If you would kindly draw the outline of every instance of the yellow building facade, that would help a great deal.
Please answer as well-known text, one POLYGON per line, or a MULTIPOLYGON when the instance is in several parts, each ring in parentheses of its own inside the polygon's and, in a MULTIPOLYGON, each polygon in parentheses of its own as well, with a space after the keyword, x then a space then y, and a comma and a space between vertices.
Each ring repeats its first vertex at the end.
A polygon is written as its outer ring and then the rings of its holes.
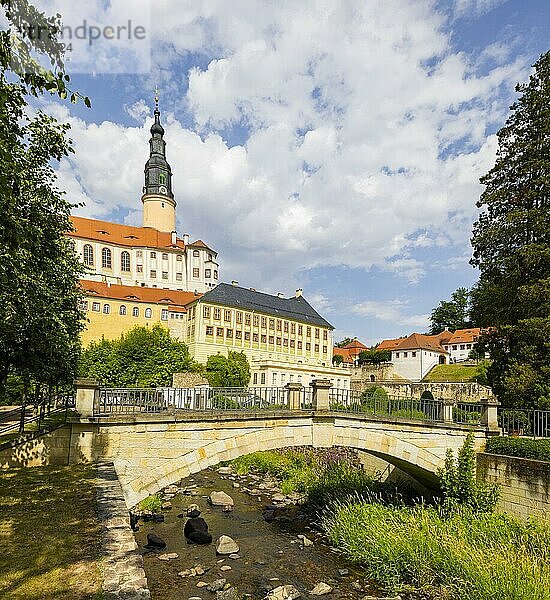
POLYGON ((82 343, 85 347, 92 341, 98 341, 102 339, 116 339, 137 326, 153 327, 156 323, 168 329, 173 338, 183 340, 185 335, 186 313, 185 304, 196 298, 194 293, 109 284, 84 280, 80 282, 85 295, 81 308, 86 314, 86 328, 81 334, 82 343))

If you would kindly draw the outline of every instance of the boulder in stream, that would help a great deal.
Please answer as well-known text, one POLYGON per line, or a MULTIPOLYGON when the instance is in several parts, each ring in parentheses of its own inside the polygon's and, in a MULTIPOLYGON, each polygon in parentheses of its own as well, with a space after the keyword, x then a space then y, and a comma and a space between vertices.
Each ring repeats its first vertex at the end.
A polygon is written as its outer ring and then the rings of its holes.
POLYGON ((273 589, 267 595, 265 600, 295 600, 301 596, 300 592, 292 585, 284 585, 273 589))
POLYGON ((233 506, 234 502, 233 498, 226 493, 222 491, 215 491, 210 494, 209 499, 210 503, 214 506, 233 506))
POLYGON ((332 591, 332 587, 327 584, 323 582, 319 582, 312 590, 309 591, 309 595, 320 596, 331 593, 332 591))
POLYGON ((147 533, 147 545, 144 547, 151 549, 162 549, 166 547, 166 542, 160 537, 153 533, 147 533))
POLYGON ((231 587, 226 590, 220 590, 216 592, 216 600, 240 600, 241 597, 238 592, 236 588, 231 587))
POLYGON ((226 535, 221 535, 218 539, 216 543, 216 550, 217 554, 222 555, 228 555, 235 554, 239 552, 239 547, 237 543, 230 537, 226 535))
POLYGON ((211 592, 215 592, 219 591, 223 589, 227 581, 225 578, 224 578, 213 581, 212 583, 208 584, 206 589, 211 592))

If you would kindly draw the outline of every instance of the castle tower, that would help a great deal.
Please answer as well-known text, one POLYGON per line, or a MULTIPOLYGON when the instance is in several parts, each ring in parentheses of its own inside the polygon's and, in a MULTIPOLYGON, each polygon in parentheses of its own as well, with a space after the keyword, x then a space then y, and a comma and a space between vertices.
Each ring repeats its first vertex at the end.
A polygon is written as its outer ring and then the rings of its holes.
POLYGON ((159 100, 157 91, 155 99, 154 123, 151 128, 150 155, 145 167, 145 183, 142 196, 143 210, 143 227, 151 227, 163 232, 172 232, 176 230, 176 204, 172 190, 172 175, 171 168, 166 159, 166 144, 163 138, 165 132, 160 122, 159 100))

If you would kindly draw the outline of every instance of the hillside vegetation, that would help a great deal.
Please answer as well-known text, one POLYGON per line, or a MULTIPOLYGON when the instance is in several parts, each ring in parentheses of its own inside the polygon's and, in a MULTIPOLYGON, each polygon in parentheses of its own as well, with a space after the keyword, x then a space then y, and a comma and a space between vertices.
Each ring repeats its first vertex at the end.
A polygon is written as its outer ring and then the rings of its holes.
POLYGON ((426 375, 423 381, 436 383, 441 382, 477 382, 487 386, 486 377, 486 370, 487 366, 485 362, 471 366, 460 364, 437 365, 426 375))

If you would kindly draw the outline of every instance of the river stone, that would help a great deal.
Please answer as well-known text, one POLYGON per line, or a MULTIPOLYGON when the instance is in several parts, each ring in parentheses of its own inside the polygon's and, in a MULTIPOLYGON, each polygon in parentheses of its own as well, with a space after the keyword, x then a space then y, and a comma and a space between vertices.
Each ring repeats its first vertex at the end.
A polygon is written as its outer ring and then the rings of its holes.
POLYGON ((166 553, 158 556, 158 559, 164 561, 168 561, 170 560, 179 558, 179 555, 176 553, 166 553))
POLYGON ((365 596, 360 600, 401 600, 401 596, 400 595, 389 597, 378 597, 372 596, 368 595, 370 596, 365 596))
POLYGON ((272 496, 272 500, 275 502, 284 502, 286 497, 282 494, 278 493, 272 496))
POLYGON ((152 533, 148 533, 150 534, 147 534, 147 543, 146 547, 149 548, 154 548, 161 549, 166 547, 166 543, 163 539, 152 533))
POLYGON ((228 571, 232 570, 232 567, 228 565, 224 565, 220 567, 220 571, 228 571))
POLYGON ((216 592, 223 589, 227 581, 225 578, 221 578, 223 579, 216 580, 211 583, 207 585, 206 589, 211 592, 216 592))
POLYGON ((231 587, 226 590, 220 590, 216 592, 216 600, 240 600, 239 592, 235 588, 231 587))
POLYGON ((266 595, 266 600, 295 600, 301 596, 300 592, 292 585, 284 585, 273 589, 266 595))
POLYGON ((167 502, 162 503, 161 508, 163 510, 171 510, 172 508, 172 503, 169 501, 165 501, 167 502))
POLYGON ((218 539, 216 543, 216 553, 220 555, 228 555, 235 554, 239 552, 239 547, 237 543, 230 537, 225 535, 221 535, 218 539))
POLYGON ((327 584, 323 582, 319 582, 309 593, 311 595, 320 596, 331 593, 332 591, 332 587, 327 584))
POLYGON ((222 467, 218 468, 217 473, 223 475, 227 475, 232 474, 232 468, 229 466, 225 466, 227 467, 222 467))
POLYGON ((236 554, 231 554, 229 555, 229 559, 238 560, 242 557, 240 555, 235 553, 236 554))
POLYGON ((314 544, 314 542, 308 539, 305 535, 301 534, 297 536, 301 541, 305 547, 313 546, 314 544))
POLYGON ((234 506, 234 500, 229 495, 222 491, 212 492, 209 497, 210 503, 214 506, 234 506))

